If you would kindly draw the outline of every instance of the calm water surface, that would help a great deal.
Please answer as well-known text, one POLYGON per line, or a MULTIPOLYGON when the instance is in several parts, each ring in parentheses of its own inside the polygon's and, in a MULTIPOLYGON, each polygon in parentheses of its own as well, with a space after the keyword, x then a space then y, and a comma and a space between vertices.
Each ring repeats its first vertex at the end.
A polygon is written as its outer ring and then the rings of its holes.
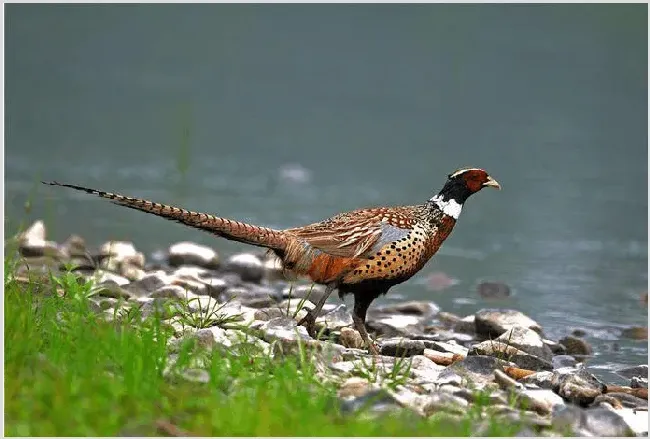
POLYGON ((432 196, 450 171, 466 165, 483 167, 502 183, 503 191, 485 191, 470 199, 455 231, 438 254, 416 277, 396 288, 386 300, 425 299, 436 301, 443 309, 464 315, 485 307, 517 308, 541 323, 550 338, 559 338, 575 328, 585 328, 597 354, 592 364, 607 376, 610 368, 647 362, 647 342, 618 339, 621 327, 647 324, 647 308, 639 299, 647 289, 647 5, 486 5, 352 6, 324 5, 6 6, 5 219, 9 232, 22 220, 47 219, 52 240, 77 232, 95 246, 107 239, 130 239, 149 254, 179 240, 196 240, 228 253, 245 248, 74 192, 37 186, 38 179, 57 179, 170 203, 279 228, 319 220, 343 210, 366 206, 418 203, 432 196), (511 298, 488 302, 477 295, 476 284, 485 280, 503 281, 514 289, 511 298), (440 271, 458 281, 443 291, 430 291, 426 279, 440 271), (26 199, 31 199, 31 210, 25 214, 26 199))

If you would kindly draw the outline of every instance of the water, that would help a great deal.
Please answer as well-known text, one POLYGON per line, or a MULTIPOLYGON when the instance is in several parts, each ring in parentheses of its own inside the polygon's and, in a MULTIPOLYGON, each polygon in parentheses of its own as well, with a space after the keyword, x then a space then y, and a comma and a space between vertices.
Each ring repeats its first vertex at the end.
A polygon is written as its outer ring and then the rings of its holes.
POLYGON ((449 172, 466 165, 486 168, 504 186, 501 192, 487 190, 470 199, 455 231, 438 254, 415 278, 391 291, 392 298, 430 299, 446 310, 465 315, 487 306, 517 308, 540 322, 552 339, 585 327, 597 354, 592 364, 604 370, 648 361, 646 341, 619 340, 620 327, 647 324, 647 308, 639 300, 647 288, 647 5, 324 5, 6 6, 6 168, 6 225, 11 232, 21 220, 46 218, 53 240, 78 232, 95 246, 107 239, 130 239, 148 253, 180 240, 199 241, 229 254, 245 247, 74 192, 37 185, 39 179, 55 179, 133 195, 275 227, 294 226, 362 206, 418 203, 438 191, 449 172), (485 301, 476 294, 476 283, 485 280, 503 281, 513 288, 513 296, 498 302, 485 301), (444 291, 429 291, 426 277, 442 271, 458 281, 444 291))

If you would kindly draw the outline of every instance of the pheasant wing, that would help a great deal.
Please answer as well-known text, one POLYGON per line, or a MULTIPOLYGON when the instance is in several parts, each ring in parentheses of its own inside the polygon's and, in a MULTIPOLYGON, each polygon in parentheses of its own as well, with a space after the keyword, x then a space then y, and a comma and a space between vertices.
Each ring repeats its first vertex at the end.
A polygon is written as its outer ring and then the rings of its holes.
POLYGON ((375 244, 385 240, 394 240, 409 233, 414 221, 411 208, 407 207, 362 209, 338 215, 321 222, 302 227, 285 230, 316 249, 334 256, 355 258, 368 256, 375 244), (392 231, 387 235, 386 230, 392 231))

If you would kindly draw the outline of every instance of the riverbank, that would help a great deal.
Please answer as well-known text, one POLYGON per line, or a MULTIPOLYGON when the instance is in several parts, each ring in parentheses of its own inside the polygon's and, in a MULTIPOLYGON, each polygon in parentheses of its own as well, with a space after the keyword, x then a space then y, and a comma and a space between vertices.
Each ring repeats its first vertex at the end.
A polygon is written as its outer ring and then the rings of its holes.
POLYGON ((37 221, 16 241, 19 258, 5 258, 6 371, 7 433, 21 435, 122 435, 126 434, 211 435, 502 435, 525 434, 622 435, 647 434, 647 365, 630 365, 623 386, 602 382, 583 367, 581 361, 594 352, 578 337, 549 341, 539 323, 516 310, 485 309, 464 318, 442 311, 432 302, 412 301, 370 309, 367 326, 377 335, 382 354, 375 358, 363 350, 346 306, 336 301, 327 304, 317 322, 321 330, 320 340, 314 340, 296 323, 324 289, 303 282, 283 283, 281 266, 262 254, 238 254, 224 260, 215 250, 191 243, 173 244, 160 263, 151 264, 131 243, 108 242, 95 251, 87 249, 81 237, 71 237, 61 244, 46 240, 45 226, 37 221))

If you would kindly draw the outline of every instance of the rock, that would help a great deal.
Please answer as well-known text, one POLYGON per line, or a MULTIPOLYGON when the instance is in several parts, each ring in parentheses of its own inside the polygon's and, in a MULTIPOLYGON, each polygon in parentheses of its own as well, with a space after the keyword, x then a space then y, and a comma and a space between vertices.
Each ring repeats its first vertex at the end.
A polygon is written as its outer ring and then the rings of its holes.
POLYGON ((85 240, 81 237, 72 233, 61 245, 59 249, 69 257, 81 257, 85 259, 89 257, 86 247, 85 240))
POLYGON ((177 285, 166 285, 149 294, 149 297, 154 299, 159 298, 181 300, 189 300, 197 296, 192 293, 188 292, 185 288, 177 285))
POLYGON ((453 364, 444 369, 440 374, 437 380, 439 384, 444 384, 448 383, 463 386, 474 385, 477 389, 481 389, 490 383, 494 382, 494 375, 493 370, 500 369, 504 366, 512 366, 512 364, 490 356, 469 356, 464 359, 453 364))
POLYGON ((459 281, 449 276, 443 272, 436 272, 432 273, 426 277, 426 288, 431 291, 441 291, 445 289, 458 283, 459 281))
POLYGON ((411 370, 410 371, 415 383, 417 384, 430 383, 435 383, 441 372, 446 368, 436 364, 428 358, 422 355, 414 355, 411 359, 410 366, 411 370))
POLYGON ((552 358, 553 369, 558 369, 566 367, 575 367, 577 363, 576 359, 572 356, 568 355, 557 355, 552 358))
POLYGON ((630 394, 621 392, 609 392, 605 395, 617 399, 623 407, 638 409, 643 409, 647 411, 648 407, 648 401, 646 400, 630 394))
POLYGON ((367 379, 359 377, 351 377, 344 381, 341 385, 337 393, 340 398, 346 398, 353 397, 357 398, 363 396, 369 392, 374 390, 378 390, 378 386, 370 383, 367 379))
POLYGON ((180 373, 180 377, 187 381, 191 382, 204 384, 209 383, 210 379, 210 375, 207 371, 203 369, 191 368, 187 368, 180 373))
POLYGON ((357 330, 351 328, 345 327, 340 328, 340 337, 339 335, 340 344, 348 348, 362 349, 366 346, 361 336, 357 330))
POLYGON ((20 234, 18 235, 19 253, 25 257, 43 257, 45 256, 54 258, 61 261, 67 257, 59 248, 56 242, 45 240, 46 236, 46 231, 44 223, 42 220, 36 220, 33 224, 20 234))
POLYGON ((186 265, 193 265, 210 269, 218 269, 220 264, 220 260, 216 251, 209 247, 191 242, 184 241, 178 242, 170 246, 168 250, 168 262, 170 266, 175 267, 186 265))
POLYGON ((482 309, 475 314, 475 328, 477 334, 488 337, 497 337, 515 326, 531 329, 541 335, 543 330, 540 325, 529 317, 519 311, 506 309, 482 309))
POLYGON ((585 430, 596 436, 607 437, 620 437, 635 436, 634 432, 621 416, 617 413, 611 410, 604 408, 594 408, 583 410, 581 418, 581 427, 585 430))
POLYGON ((487 355, 492 356, 512 362, 522 369, 535 370, 549 370, 553 369, 552 364, 548 361, 542 359, 533 355, 531 355, 505 343, 498 341, 487 340, 471 347, 468 355, 487 355))
POLYGON ((275 254, 271 254, 263 261, 264 277, 269 281, 285 280, 287 276, 284 271, 282 262, 275 254))
POLYGON ((166 285, 170 284, 172 279, 162 269, 154 272, 150 272, 138 280, 130 283, 127 288, 128 289, 138 296, 143 296, 153 292, 166 285))
POLYGON ((501 282, 482 282, 477 285, 477 291, 480 296, 485 299, 502 299, 510 296, 511 291, 509 286, 501 282))
POLYGON ((569 368, 559 369, 554 371, 551 381, 552 390, 562 397, 566 400, 581 405, 586 406, 592 403, 597 396, 603 393, 605 389, 605 385, 594 376, 581 367, 575 369, 569 368))
POLYGON ((112 282, 120 286, 124 286, 130 283, 128 279, 113 273, 103 270, 99 269, 95 271, 90 279, 96 285, 101 284, 107 282, 112 282))
POLYGON ((495 368, 494 373, 494 379, 501 389, 506 390, 515 390, 519 389, 520 390, 524 388, 522 384, 517 382, 517 381, 509 376, 501 370, 495 368))
POLYGON ((553 354, 550 348, 546 345, 544 343, 540 335, 531 329, 515 325, 500 336, 494 341, 498 341, 514 347, 526 353, 540 358, 546 361, 551 361, 553 354))
POLYGON ((408 357, 416 355, 422 355, 424 352, 425 346, 423 341, 419 340, 412 340, 404 338, 398 338, 396 339, 388 339, 382 341, 380 351, 382 355, 401 357, 408 357))
MULTIPOLYGON (((461 317, 449 312, 439 311, 436 316, 437 320, 448 329, 452 328, 456 323, 460 322, 461 317)), ((473 320, 471 324, 473 325, 473 320)), ((473 326, 472 328, 473 331, 473 326)))
POLYGON ((373 389, 362 396, 343 400, 340 405, 340 412, 345 415, 351 415, 363 409, 364 414, 371 414, 380 415, 392 413, 402 410, 401 404, 396 401, 394 397, 390 395, 387 391, 382 389, 376 390, 373 389))
POLYGON ((593 351, 591 347, 588 342, 581 338, 576 337, 571 335, 569 335, 558 341, 566 348, 566 353, 569 355, 581 357, 584 356, 589 356, 593 354, 593 351))
POLYGON ((543 339, 543 343, 547 346, 548 346, 551 351, 554 355, 565 355, 566 353, 566 348, 561 344, 555 341, 546 339, 543 339))
MULTIPOLYGON (((425 348, 434 350, 440 352, 445 352, 459 355, 463 357, 466 357, 469 351, 467 348, 454 342, 447 342, 428 340, 423 340, 425 348)), ((414 340, 419 340, 419 337, 415 337, 414 340)))
POLYGON ((110 271, 121 273, 122 267, 132 266, 140 269, 144 268, 145 262, 145 257, 143 253, 137 251, 133 243, 124 241, 108 241, 101 245, 99 250, 100 256, 100 267, 110 271))
POLYGON ((385 314, 400 314, 418 316, 425 320, 429 319, 436 315, 441 310, 435 303, 427 301, 408 301, 395 304, 386 305, 375 308, 374 312, 385 314))
POLYGON ((419 317, 408 315, 380 315, 375 314, 368 316, 366 323, 368 328, 377 332, 385 337, 406 336, 410 336, 423 333, 424 328, 419 317))
POLYGON ((256 310, 254 316, 255 320, 266 321, 272 320, 272 319, 286 316, 286 311, 281 309, 278 307, 269 307, 256 310))
POLYGON ((424 397, 420 407, 425 416, 430 416, 438 412, 444 411, 447 412, 465 413, 469 404, 466 399, 444 392, 437 392, 424 397))
POLYGON ((286 287, 282 290, 282 297, 290 300, 306 298, 312 302, 317 303, 325 293, 325 286, 317 284, 293 284, 286 287))
POLYGON ((630 383, 630 387, 633 388, 648 388, 648 378, 632 377, 630 383))
MULTIPOLYGON (((249 284, 245 284, 241 286, 228 287, 223 293, 221 297, 224 300, 236 298, 247 306, 258 308, 263 308, 278 305, 281 301, 281 293, 274 288, 265 285, 249 284)), ((296 304, 299 302, 297 299, 296 304)))
POLYGON ((635 340, 648 340, 648 327, 632 326, 631 327, 625 328, 621 331, 621 336, 627 338, 635 340))
POLYGON ((352 317, 345 304, 342 304, 333 310, 316 318, 316 323, 319 328, 320 329, 324 328, 330 331, 337 330, 353 325, 352 317))
POLYGON ((553 389, 553 381, 554 373, 550 371, 542 371, 532 374, 520 379, 519 382, 525 384, 529 388, 553 389))
POLYGON ((256 283, 260 283, 264 275, 264 267, 259 257, 253 254, 247 253, 241 253, 243 254, 232 255, 227 261, 224 267, 224 271, 235 273, 237 273, 242 280, 246 282, 256 283))
POLYGON ((562 398, 552 391, 547 389, 528 389, 517 392, 517 396, 521 407, 527 410, 532 410, 539 414, 544 415, 551 414, 555 406, 564 406, 565 402, 562 398))
POLYGON ((454 324, 452 330, 458 332, 473 335, 476 333, 476 320, 474 315, 470 315, 463 318, 455 324, 454 324))
POLYGON ((296 342, 299 340, 312 340, 303 326, 297 326, 295 320, 285 317, 281 317, 270 320, 264 323, 260 329, 263 335, 263 339, 268 342, 272 342, 275 340, 279 340, 285 342, 296 342))
POLYGON ((624 408, 614 412, 621 417, 630 428, 635 435, 640 436, 648 436, 648 411, 639 411, 628 408, 624 408))
POLYGON ((634 377, 641 377, 648 378, 648 365, 640 365, 636 366, 628 367, 616 370, 616 374, 622 377, 630 379, 634 377))

